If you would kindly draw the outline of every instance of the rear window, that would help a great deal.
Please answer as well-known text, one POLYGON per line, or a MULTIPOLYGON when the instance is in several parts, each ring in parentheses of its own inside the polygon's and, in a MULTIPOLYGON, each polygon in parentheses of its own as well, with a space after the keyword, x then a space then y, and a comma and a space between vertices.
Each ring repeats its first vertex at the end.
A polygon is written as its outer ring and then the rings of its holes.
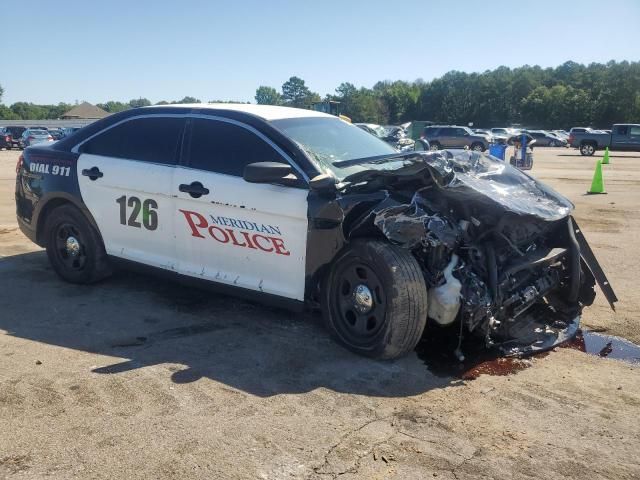
POLYGON ((13 136, 21 136, 24 132, 27 129, 23 127, 6 127, 5 130, 13 136))
POLYGON ((184 124, 184 119, 171 117, 150 117, 130 120, 118 125, 99 134, 84 144, 81 149, 83 153, 155 163, 173 165, 177 163, 179 146, 184 124))

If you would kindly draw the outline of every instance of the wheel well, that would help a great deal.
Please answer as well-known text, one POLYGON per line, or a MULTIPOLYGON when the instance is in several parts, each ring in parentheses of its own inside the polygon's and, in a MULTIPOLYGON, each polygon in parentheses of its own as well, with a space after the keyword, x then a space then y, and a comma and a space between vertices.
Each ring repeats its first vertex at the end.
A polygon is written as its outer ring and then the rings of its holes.
POLYGON ((72 201, 62 198, 55 198, 50 200, 44 205, 39 213, 37 221, 36 231, 37 237, 37 242, 40 246, 44 246, 42 245, 44 238, 44 228, 46 220, 51 212, 57 208, 64 205, 73 205, 72 201))
POLYGON ((581 142, 581 146, 584 145, 591 145, 595 147, 597 147, 597 143, 595 141, 591 140, 584 140, 581 142))

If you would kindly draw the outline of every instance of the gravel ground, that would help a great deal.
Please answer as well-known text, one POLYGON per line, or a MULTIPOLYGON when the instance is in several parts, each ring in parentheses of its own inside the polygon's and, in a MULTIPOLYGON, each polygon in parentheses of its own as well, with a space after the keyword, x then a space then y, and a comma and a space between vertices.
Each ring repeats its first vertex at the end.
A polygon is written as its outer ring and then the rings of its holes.
MULTIPOLYGON (((640 367, 565 348, 521 363, 526 368, 510 376, 483 375, 471 382, 434 374, 415 353, 395 362, 377 362, 354 356, 329 340, 316 314, 299 315, 172 284, 148 276, 120 273, 97 286, 81 287, 63 283, 53 273, 43 252, 20 235, 14 220, 14 168, 19 153, 0 151, 0 468, 0 478, 117 478, 342 479, 398 478, 491 479, 551 478, 558 479, 640 479, 640 367)), ((584 314, 584 324, 640 342, 640 297, 635 282, 640 260, 635 248, 640 231, 640 155, 615 154, 604 172, 608 195, 586 196, 595 161, 567 149, 536 149, 535 174, 575 201, 577 218, 620 298, 616 314, 610 311, 602 296, 584 314)))

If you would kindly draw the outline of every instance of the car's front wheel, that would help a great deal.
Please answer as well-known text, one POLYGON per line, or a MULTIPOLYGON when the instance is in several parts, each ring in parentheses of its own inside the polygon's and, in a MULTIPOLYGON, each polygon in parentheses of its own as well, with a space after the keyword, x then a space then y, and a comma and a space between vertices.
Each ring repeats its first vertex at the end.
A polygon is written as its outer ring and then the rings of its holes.
POLYGON ((378 240, 356 240, 335 260, 324 282, 322 297, 322 307, 324 319, 329 330, 341 343, 354 352, 374 358, 387 359, 399 357, 411 351, 421 338, 427 320, 427 289, 419 264, 409 251, 378 240))
POLYGON ((556 142, 552 140, 551 140, 548 145, 550 147, 556 147, 556 142))
POLYGON ((595 152, 595 147, 590 143, 586 143, 581 145, 580 149, 580 153, 584 156, 590 156, 594 154, 595 152))
POLYGON ((95 282, 109 275, 111 271, 103 243, 98 233, 90 224, 83 214, 75 207, 71 205, 63 205, 52 211, 45 220, 45 243, 48 258, 54 270, 60 277, 69 282, 83 284, 95 282))
POLYGON ((481 143, 475 143, 471 145, 471 150, 473 151, 480 152, 484 152, 485 150, 485 148, 483 144, 481 143))
POLYGON ((441 150, 442 147, 441 146, 439 142, 435 141, 431 142, 429 142, 430 146, 430 150, 433 151, 441 150))

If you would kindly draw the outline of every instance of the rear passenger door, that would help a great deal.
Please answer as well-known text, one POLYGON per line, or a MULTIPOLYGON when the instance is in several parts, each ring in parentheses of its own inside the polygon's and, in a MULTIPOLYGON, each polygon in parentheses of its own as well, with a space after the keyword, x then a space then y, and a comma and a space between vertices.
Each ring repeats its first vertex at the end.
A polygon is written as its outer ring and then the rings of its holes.
POLYGON ((80 154, 77 164, 79 184, 82 199, 96 220, 108 254, 141 263, 170 270, 177 270, 176 252, 174 237, 175 201, 172 197, 173 178, 179 156, 181 141, 186 121, 182 116, 146 116, 126 120, 90 138, 77 148, 80 154))
POLYGON ((452 148, 454 145, 454 133, 453 128, 446 127, 440 129, 438 136, 438 140, 444 148, 452 148))
POLYGON ((303 181, 302 188, 278 185, 248 183, 242 178, 245 164, 270 161, 293 164, 284 152, 266 137, 252 127, 234 120, 217 117, 190 118, 186 164, 176 170, 173 189, 177 199, 176 240, 181 273, 233 286, 298 300, 304 300, 308 189, 303 181))

